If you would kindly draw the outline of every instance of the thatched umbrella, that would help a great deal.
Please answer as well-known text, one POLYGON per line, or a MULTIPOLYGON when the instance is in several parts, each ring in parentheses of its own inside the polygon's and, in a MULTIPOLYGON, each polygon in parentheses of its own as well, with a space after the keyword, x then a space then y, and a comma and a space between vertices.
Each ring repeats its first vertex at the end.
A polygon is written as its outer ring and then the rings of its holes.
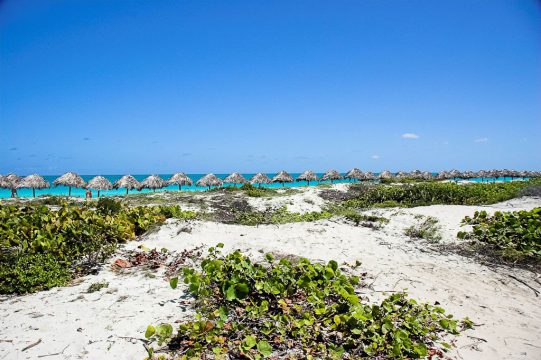
POLYGON ((433 177, 432 173, 431 173, 427 171, 423 172, 422 171, 421 178, 424 180, 431 180, 433 177))
POLYGON ((200 179, 196 182, 196 186, 208 187, 209 190, 212 186, 222 186, 223 182, 223 181, 211 173, 206 175, 200 179))
POLYGON ((11 197, 15 197, 17 194, 16 190, 17 186, 20 181, 20 177, 14 174, 8 174, 8 175, 1 177, 0 178, 0 188, 4 188, 12 190, 11 191, 11 197))
POLYGON ((271 181, 274 183, 277 182, 282 184, 283 187, 286 182, 293 182, 293 178, 290 174, 285 171, 280 171, 278 174, 273 177, 271 181))
POLYGON ((374 173, 369 171, 370 172, 365 172, 363 175, 364 180, 368 180, 371 181, 376 180, 376 175, 375 177, 374 173))
POLYGON ((449 173, 446 171, 441 171, 437 174, 436 178, 439 180, 444 180, 449 179, 449 173))
POLYGON ((354 179, 359 180, 363 180, 364 179, 364 175, 361 170, 357 168, 354 168, 349 171, 348 171, 344 177, 344 178, 353 180, 354 179))
POLYGON ((475 173, 472 171, 466 171, 461 175, 466 179, 471 179, 476 177, 476 173, 475 173))
POLYGON ((223 180, 224 183, 239 184, 243 185, 244 184, 248 183, 248 182, 244 177, 244 176, 237 172, 233 172, 235 173, 232 173, 223 180))
POLYGON ((102 176, 97 176, 93 178, 87 183, 87 189, 91 189, 99 191, 98 192, 98 199, 100 196, 100 191, 103 190, 111 190, 113 187, 112 183, 109 180, 102 176))
POLYGON ((493 180, 494 183, 498 177, 499 178, 502 174, 503 173, 499 170, 495 169, 489 171, 490 176, 493 180))
POLYGON ((422 173, 419 169, 415 170, 410 173, 410 177, 414 179, 421 179, 422 177, 422 173))
POLYGON ((310 181, 316 181, 318 180, 317 176, 313 171, 309 170, 308 170, 299 175, 295 181, 306 181, 309 187, 310 184, 310 181))
POLYGON ((180 173, 176 173, 168 180, 168 184, 172 185, 174 184, 178 185, 180 191, 182 185, 186 185, 190 186, 193 185, 193 181, 185 174, 181 172, 180 173))
POLYGON ((400 179, 405 179, 410 177, 410 174, 406 172, 399 171, 396 175, 397 178, 400 179))
POLYGON ((41 176, 36 174, 32 174, 32 175, 27 176, 21 180, 17 186, 17 188, 32 188, 33 192, 33 197, 35 197, 35 189, 40 189, 49 188, 50 184, 46 181, 41 176))
POLYGON ((160 189, 167 186, 167 182, 157 175, 150 175, 141 182, 141 188, 153 189, 154 193, 156 189, 160 189))
POLYGON ((343 179, 343 177, 338 171, 334 170, 329 170, 322 176, 321 180, 323 181, 330 180, 332 184, 334 180, 339 180, 343 179))
POLYGON ((258 184, 258 187, 261 187, 261 184, 267 184, 271 183, 271 179, 265 174, 261 173, 257 173, 250 179, 250 183, 253 185, 254 184, 258 184))
POLYGON ((59 185, 61 185, 69 187, 69 192, 68 196, 71 196, 71 189, 72 187, 79 188, 83 188, 87 185, 86 184, 82 178, 77 174, 73 172, 67 172, 61 176, 56 179, 55 179, 53 183, 55 187, 59 185))
POLYGON ((114 189, 125 188, 126 190, 126 194, 128 194, 129 190, 133 190, 134 189, 138 190, 141 188, 141 184, 134 177, 130 175, 127 175, 123 176, 113 184, 114 189))
POLYGON ((384 170, 386 171, 382 171, 379 175, 379 178, 382 179, 390 179, 394 176, 393 175, 390 171, 384 170))
POLYGON ((476 173, 476 177, 481 178, 482 182, 484 182, 484 179, 488 177, 490 177, 490 175, 489 171, 485 170, 481 170, 476 173))

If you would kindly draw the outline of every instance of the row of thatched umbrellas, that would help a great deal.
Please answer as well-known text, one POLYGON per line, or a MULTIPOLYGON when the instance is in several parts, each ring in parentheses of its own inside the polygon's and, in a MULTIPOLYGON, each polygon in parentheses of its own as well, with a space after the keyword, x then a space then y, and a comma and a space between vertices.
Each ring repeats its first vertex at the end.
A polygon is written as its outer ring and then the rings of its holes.
MULTIPOLYGON (((235 172, 229 175, 223 180, 211 173, 204 176, 196 182, 196 186, 212 188, 212 186, 219 187, 225 183, 239 185, 250 183, 259 186, 262 184, 279 183, 283 184, 295 181, 306 181, 309 185, 311 181, 332 181, 344 179, 363 181, 370 181, 378 179, 407 178, 429 180, 434 178, 431 172, 417 170, 410 172, 399 172, 395 174, 388 171, 383 171, 377 176, 371 172, 364 172, 354 167, 343 176, 337 170, 329 170, 320 178, 312 171, 305 171, 294 180, 292 176, 285 171, 281 171, 271 179, 265 173, 258 173, 249 180, 239 173, 235 172)), ((97 190, 99 198, 100 191, 122 188, 126 189, 126 194, 131 190, 151 189, 154 191, 172 185, 178 185, 179 191, 184 185, 193 186, 193 181, 187 175, 181 172, 173 175, 168 181, 157 175, 151 175, 140 182, 130 175, 125 175, 113 183, 102 176, 96 176, 87 183, 76 173, 68 172, 54 180, 53 186, 62 185, 68 187, 70 197, 72 188, 83 188, 97 190)), ((467 171, 461 172, 457 170, 443 171, 437 174, 436 179, 441 180, 451 179, 490 178, 511 177, 509 178, 541 177, 541 172, 535 171, 518 171, 504 169, 506 170, 483 170, 476 172, 467 171)), ((17 188, 32 188, 34 198, 36 189, 50 188, 49 184, 42 176, 35 174, 22 178, 14 174, 0 176, 0 188, 12 189, 13 193, 17 188)))

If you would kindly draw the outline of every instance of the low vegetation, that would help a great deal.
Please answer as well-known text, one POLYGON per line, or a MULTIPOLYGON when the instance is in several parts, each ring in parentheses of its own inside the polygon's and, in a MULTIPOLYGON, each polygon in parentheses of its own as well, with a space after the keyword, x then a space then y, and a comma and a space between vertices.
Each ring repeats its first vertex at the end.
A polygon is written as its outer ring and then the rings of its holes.
MULTIPOLYGON (((174 327, 165 323, 148 327, 145 336, 161 345, 167 342, 170 353, 180 359, 197 358, 240 358, 259 359, 268 357, 356 359, 360 358, 387 359, 421 358, 443 355, 443 351, 451 346, 444 341, 448 335, 456 335, 463 329, 472 327, 471 321, 455 319, 440 307, 417 302, 402 293, 393 294, 378 304, 370 304, 358 296, 357 292, 361 286, 359 278, 345 274, 334 260, 326 264, 313 263, 306 259, 288 260, 284 258, 277 260, 270 254, 266 254, 264 263, 255 263, 239 250, 224 256, 219 249, 224 245, 218 244, 217 248, 210 248, 208 256, 202 259, 198 268, 187 267, 183 269, 183 281, 195 299, 194 308, 197 312, 194 319, 174 327)), ((171 278, 170 285, 177 288, 179 278, 171 278)), ((152 347, 147 347, 149 358, 155 355, 152 347)))
POLYGON ((407 228, 406 227, 405 234, 408 236, 415 239, 422 239, 427 240, 431 242, 436 242, 441 240, 440 226, 438 224, 438 219, 434 217, 429 216, 427 217, 422 217, 423 219, 418 223, 407 228))
POLYGON ((343 206, 357 208, 402 206, 407 207, 441 204, 456 205, 478 205, 495 203, 511 199, 520 196, 522 190, 540 184, 541 180, 537 179, 520 182, 494 183, 480 183, 461 185, 452 183, 426 182, 412 184, 390 185, 352 185, 349 190, 350 198, 342 203, 343 206))
POLYGON ((539 264, 541 263, 541 208, 536 208, 530 211, 502 212, 496 212, 491 216, 485 211, 476 211, 473 217, 465 217, 462 222, 465 225, 472 225, 472 230, 468 232, 464 231, 458 233, 459 239, 471 239, 480 243, 488 249, 492 249, 503 258, 509 260, 514 261, 533 262, 539 264))
POLYGON ((268 209, 264 211, 251 210, 237 213, 234 222, 237 224, 253 226, 267 224, 281 224, 299 222, 310 222, 328 218, 329 218, 335 214, 328 211, 316 211, 303 213, 291 212, 288 211, 286 206, 283 206, 277 209, 268 209))
POLYGON ((168 218, 191 219, 197 217, 194 212, 184 211, 177 206, 136 207, 128 208, 110 199, 103 199, 98 202, 95 210, 85 205, 73 205, 63 202, 55 210, 43 205, 21 207, 0 205, 0 294, 32 292, 66 284, 71 277, 92 272, 104 260, 113 253, 119 244, 142 234, 155 225, 163 222, 168 218))

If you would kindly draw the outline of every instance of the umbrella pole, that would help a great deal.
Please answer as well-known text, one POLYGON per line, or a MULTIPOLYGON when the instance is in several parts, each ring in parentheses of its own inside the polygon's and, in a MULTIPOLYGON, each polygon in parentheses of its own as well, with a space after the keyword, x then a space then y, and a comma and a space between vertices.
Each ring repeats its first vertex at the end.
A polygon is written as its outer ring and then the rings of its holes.
POLYGON ((69 188, 69 195, 67 196, 71 197, 71 185, 69 188))
POLYGON ((33 196, 35 199, 35 188, 31 188, 33 189, 33 196))
POLYGON ((181 191, 181 185, 180 184, 178 185, 179 191, 181 191))
POLYGON ((100 190, 98 190, 97 198, 98 197, 99 199, 100 195, 100 190))

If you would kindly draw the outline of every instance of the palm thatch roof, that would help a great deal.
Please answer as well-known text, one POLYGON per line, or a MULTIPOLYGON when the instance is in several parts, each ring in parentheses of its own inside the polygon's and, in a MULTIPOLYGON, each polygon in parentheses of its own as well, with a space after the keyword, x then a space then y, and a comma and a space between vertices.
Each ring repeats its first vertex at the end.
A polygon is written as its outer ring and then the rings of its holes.
POLYGON ((127 190, 138 189, 140 189, 141 185, 133 176, 129 175, 124 175, 112 185, 115 189, 124 188, 127 190))
POLYGON ((40 189, 49 188, 50 184, 46 181, 45 181, 43 177, 37 174, 31 174, 33 175, 29 175, 24 178, 18 183, 17 188, 27 188, 40 189))
POLYGON ((18 175, 11 173, 0 178, 0 188, 12 189, 16 189, 21 179, 18 175))
POLYGON ((113 187, 112 183, 109 180, 102 176, 97 176, 93 178, 87 183, 87 189, 91 189, 100 191, 103 190, 111 190, 113 187))
POLYGON ((334 180, 338 180, 343 179, 343 177, 338 171, 334 170, 329 170, 322 176, 321 180, 326 181, 324 180, 329 180, 333 181, 334 180))
POLYGON ((449 172, 449 177, 454 178, 462 178, 462 173, 459 171, 455 169, 454 169, 449 172))
POLYGON ((472 171, 466 171, 462 174, 465 179, 471 179, 476 177, 478 175, 472 171))
POLYGON ((376 178, 376 177, 373 173, 369 171, 370 172, 367 172, 363 174, 363 178, 366 180, 375 180, 376 178))
POLYGON ((197 181, 196 184, 198 186, 211 188, 209 187, 213 186, 221 186, 223 183, 223 181, 213 174, 211 173, 206 175, 197 181))
POLYGON ((297 177, 296 181, 305 181, 309 182, 312 181, 316 181, 318 180, 317 176, 313 171, 309 170, 308 170, 306 171, 305 171, 300 175, 297 177))
POLYGON ((259 185, 263 184, 267 184, 271 183, 271 179, 265 174, 261 173, 257 173, 250 179, 250 183, 253 184, 259 184, 259 185))
POLYGON ((423 174, 420 170, 416 169, 417 170, 412 171, 410 174, 411 177, 415 179, 420 179, 422 178, 422 174, 423 174))
POLYGON ((177 173, 175 173, 168 181, 168 183, 172 185, 175 184, 180 186, 185 185, 191 186, 193 183, 192 179, 190 178, 185 174, 181 172, 177 173))
POLYGON ((227 183, 238 184, 245 184, 249 182, 244 178, 244 176, 237 172, 233 172, 235 173, 232 173, 223 180, 223 182, 227 183))
POLYGON ((154 190, 159 189, 160 189, 167 186, 167 182, 157 175, 150 175, 141 182, 141 188, 145 188, 154 190))
POLYGON ((425 180, 429 180, 433 178, 433 177, 432 173, 431 173, 427 171, 423 171, 421 175, 421 179, 425 180))
POLYGON ((356 168, 354 168, 349 171, 348 171, 344 177, 347 179, 354 179, 361 180, 364 178, 364 174, 363 173, 360 169, 356 168))
POLYGON ((393 175, 390 171, 384 170, 386 171, 382 171, 379 175, 379 178, 382 179, 390 179, 394 176, 393 175))
POLYGON ((436 178, 440 180, 445 180, 450 178, 449 173, 450 172, 445 171, 441 171, 438 173, 436 178))
POLYGON ((288 182, 293 182, 293 178, 290 174, 285 171, 281 171, 273 177, 271 181, 274 183, 274 182, 283 183, 281 184, 288 182))
POLYGON ((86 184, 84 180, 77 174, 73 172, 68 172, 54 180, 53 184, 55 185, 53 186, 63 185, 63 186, 79 188, 84 188, 86 184))
POLYGON ((410 174, 406 172, 399 171, 396 175, 397 178, 402 179, 410 177, 410 174))

